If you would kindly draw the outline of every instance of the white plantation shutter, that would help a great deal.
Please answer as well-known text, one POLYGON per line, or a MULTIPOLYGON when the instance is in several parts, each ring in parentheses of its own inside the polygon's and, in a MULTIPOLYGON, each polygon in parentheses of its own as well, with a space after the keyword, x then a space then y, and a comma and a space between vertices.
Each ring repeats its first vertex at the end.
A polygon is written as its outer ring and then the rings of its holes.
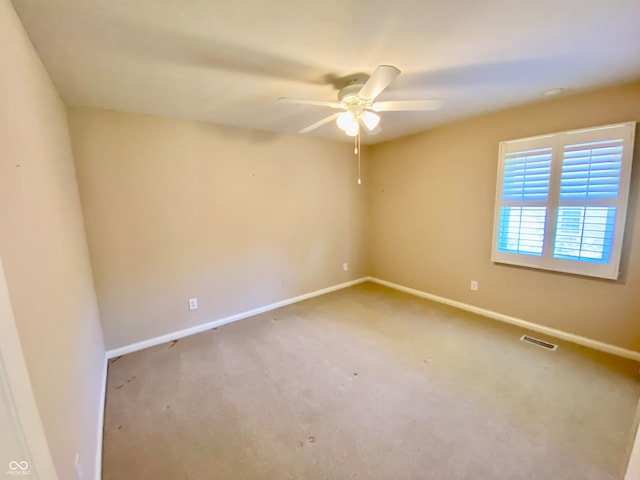
POLYGON ((498 262, 608 278, 617 278, 629 185, 635 127, 635 122, 555 134, 501 143, 492 260, 498 262))
MULTIPOLYGON (((552 149, 546 146, 545 148, 532 148, 505 152, 502 185, 502 204, 500 212, 501 221, 497 239, 500 250, 514 253, 540 256, 542 252, 547 209, 546 204, 548 198, 551 167, 552 149)), ((530 143, 529 147, 535 146, 530 143)))
POLYGON ((608 263, 611 257, 622 167, 623 139, 609 140, 567 145, 564 149, 559 196, 559 206, 554 248, 554 257, 602 263, 608 263))

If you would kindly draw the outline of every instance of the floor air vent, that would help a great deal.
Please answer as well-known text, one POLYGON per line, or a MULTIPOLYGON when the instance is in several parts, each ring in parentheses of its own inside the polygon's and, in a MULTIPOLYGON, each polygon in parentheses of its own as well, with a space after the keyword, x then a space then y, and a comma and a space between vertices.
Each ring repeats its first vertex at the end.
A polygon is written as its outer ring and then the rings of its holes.
POLYGON ((558 347, 557 345, 553 344, 547 342, 527 335, 523 335, 520 339, 522 341, 530 343, 544 348, 550 350, 555 351, 558 347))

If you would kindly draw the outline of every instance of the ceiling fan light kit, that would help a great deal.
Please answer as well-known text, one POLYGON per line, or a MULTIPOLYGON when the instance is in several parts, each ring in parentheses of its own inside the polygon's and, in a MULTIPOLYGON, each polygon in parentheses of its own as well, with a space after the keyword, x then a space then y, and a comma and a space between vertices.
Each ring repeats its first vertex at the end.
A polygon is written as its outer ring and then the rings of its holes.
MULTIPOLYGON (((357 120, 354 114, 350 111, 346 111, 338 115, 336 122, 338 127, 343 131, 347 132, 355 128, 357 130, 358 125, 357 120)), ((349 135, 349 133, 346 134, 349 135)))
MULTIPOLYGON (((337 125, 347 136, 355 137, 355 147, 354 151, 360 159, 360 135, 363 130, 371 136, 381 131, 379 126, 381 118, 376 112, 401 111, 425 111, 439 109, 442 103, 440 100, 419 100, 387 101, 373 102, 382 93, 401 72, 398 68, 388 65, 379 65, 374 72, 368 79, 359 75, 354 75, 338 93, 338 102, 331 102, 318 100, 282 97, 277 100, 293 103, 325 107, 344 110, 342 113, 334 113, 302 129, 298 133, 307 133, 335 120, 337 125)), ((359 175, 358 184, 362 181, 359 175)))
POLYGON ((372 132, 378 125, 380 121, 380 116, 370 111, 365 110, 358 114, 351 111, 344 112, 339 115, 336 120, 337 126, 349 136, 354 136, 358 134, 360 130, 360 124, 363 124, 367 131, 372 132))
POLYGON ((354 137, 358 135, 360 133, 359 129, 359 126, 356 122, 355 124, 349 125, 349 126, 345 131, 346 135, 350 137, 354 137))
POLYGON ((364 124, 369 131, 373 131, 379 124, 381 117, 375 113, 370 111, 366 110, 361 113, 360 119, 364 124))

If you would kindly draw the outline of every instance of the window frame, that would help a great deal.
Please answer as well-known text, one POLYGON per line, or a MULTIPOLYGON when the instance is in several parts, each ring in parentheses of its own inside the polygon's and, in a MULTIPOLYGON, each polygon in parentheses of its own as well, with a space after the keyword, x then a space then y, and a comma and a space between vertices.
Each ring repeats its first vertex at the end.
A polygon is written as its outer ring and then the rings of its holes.
POLYGON ((616 280, 619 275, 620 264, 630 185, 636 123, 628 122, 543 135, 500 142, 496 189, 491 259, 493 263, 514 265, 518 266, 616 280), (558 214, 560 206, 592 207, 601 205, 598 201, 588 199, 582 202, 568 202, 560 200, 560 190, 565 147, 583 142, 615 139, 623 139, 618 194, 615 202, 609 201, 604 203, 615 203, 616 213, 609 263, 600 263, 576 259, 566 259, 554 257, 558 214), (503 199, 505 163, 508 154, 539 148, 551 148, 551 165, 547 201, 532 201, 510 202, 503 199), (499 237, 502 206, 538 206, 546 208, 546 214, 541 256, 499 250, 499 237))

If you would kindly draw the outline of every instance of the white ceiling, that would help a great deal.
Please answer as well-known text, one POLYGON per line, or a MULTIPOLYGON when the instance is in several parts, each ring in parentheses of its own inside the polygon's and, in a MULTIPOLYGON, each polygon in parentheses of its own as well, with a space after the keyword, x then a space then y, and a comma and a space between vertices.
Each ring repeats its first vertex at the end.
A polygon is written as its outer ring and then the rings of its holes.
MULTIPOLYGON (((392 64, 404 71, 378 99, 442 99, 445 105, 437 112, 384 112, 381 134, 369 138, 369 143, 392 139, 466 117, 542 99, 543 90, 561 87, 573 92, 640 78, 640 0, 324 0, 312 2, 301 0, 13 0, 17 10, 50 75, 66 103, 167 116, 291 134, 333 112, 320 107, 290 104, 276 101, 282 95, 335 101, 335 79, 358 72, 371 73, 378 64, 392 64)), ((332 122, 307 135, 351 141, 332 122)))

